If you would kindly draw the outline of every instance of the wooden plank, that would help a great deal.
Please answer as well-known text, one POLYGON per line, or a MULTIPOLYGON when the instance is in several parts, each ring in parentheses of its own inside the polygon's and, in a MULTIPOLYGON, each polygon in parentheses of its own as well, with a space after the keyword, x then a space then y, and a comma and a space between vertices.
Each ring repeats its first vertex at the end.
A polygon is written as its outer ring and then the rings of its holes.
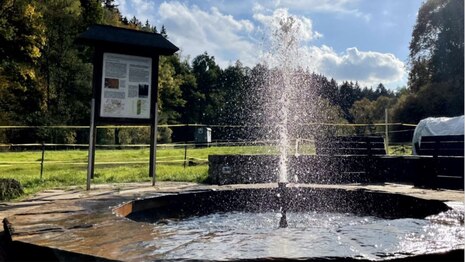
POLYGON ((386 153, 384 143, 384 139, 379 136, 348 136, 344 137, 336 137, 328 138, 321 140, 316 139, 316 150, 317 154, 336 155, 369 155, 367 156, 376 155, 385 155, 386 153))
POLYGON ((464 135, 452 135, 450 136, 427 136, 421 137, 421 141, 419 146, 420 147, 416 148, 419 155, 431 155, 435 157, 440 156, 464 156, 464 135))
POLYGON ((442 135, 440 136, 422 136, 421 138, 421 142, 434 141, 464 141, 464 135, 442 135))

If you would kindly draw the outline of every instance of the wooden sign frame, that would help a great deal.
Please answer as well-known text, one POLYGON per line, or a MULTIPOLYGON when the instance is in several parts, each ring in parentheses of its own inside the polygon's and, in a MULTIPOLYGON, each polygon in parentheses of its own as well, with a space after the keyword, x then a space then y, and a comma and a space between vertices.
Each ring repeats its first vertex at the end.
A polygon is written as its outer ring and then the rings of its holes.
POLYGON ((87 173, 87 190, 90 189, 91 180, 94 176, 95 153, 97 125, 149 125, 151 129, 150 136, 150 148, 149 175, 152 179, 152 185, 155 185, 156 175, 156 143, 158 118, 157 114, 158 102, 157 104, 159 55, 171 55, 180 50, 165 38, 159 34, 102 25, 94 25, 89 28, 77 38, 78 42, 94 47, 92 92, 89 140, 88 168, 87 173), (108 70, 104 72, 104 69, 113 66, 114 71, 108 70), (111 60, 111 63, 103 64, 111 60))

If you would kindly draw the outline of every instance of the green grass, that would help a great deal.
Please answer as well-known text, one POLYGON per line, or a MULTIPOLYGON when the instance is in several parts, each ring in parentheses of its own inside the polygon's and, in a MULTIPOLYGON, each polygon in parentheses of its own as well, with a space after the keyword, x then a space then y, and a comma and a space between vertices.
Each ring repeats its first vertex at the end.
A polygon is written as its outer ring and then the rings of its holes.
MULTIPOLYGON (((45 161, 42 179, 40 177, 40 169, 41 151, 7 152, 0 152, 0 178, 12 178, 17 180, 23 185, 26 196, 46 189, 57 188, 64 188, 68 186, 77 186, 85 189, 87 173, 87 150, 62 150, 58 151, 45 151, 45 161)), ((205 182, 208 176, 208 156, 217 154, 273 154, 277 152, 276 148, 268 146, 236 146, 228 147, 188 148, 187 159, 196 165, 184 167, 184 148, 161 148, 157 150, 157 164, 156 175, 157 181, 168 181, 205 182)), ((135 182, 151 182, 148 172, 149 148, 142 149, 131 149, 109 150, 97 149, 95 160, 96 164, 93 184, 135 182)), ((393 146, 388 150, 391 155, 407 155, 412 153, 410 147, 393 146)), ((299 154, 314 154, 314 147, 303 145, 299 150, 299 154)))
POLYGON ((396 155, 400 156, 405 155, 412 155, 412 146, 408 144, 403 144, 405 145, 397 145, 389 146, 388 153, 390 155, 396 155))
MULTIPOLYGON (((46 189, 57 188, 63 188, 69 186, 85 187, 87 174, 87 160, 88 154, 87 150, 61 150, 59 151, 46 151, 42 179, 40 177, 41 151, 7 152, 0 152, 0 178, 14 178, 22 183, 26 196, 46 189)), ((241 147, 187 148, 187 160, 196 164, 184 166, 184 148, 161 148, 157 150, 157 158, 156 177, 157 181, 168 181, 205 182, 208 176, 208 155, 221 154, 260 154, 276 152, 272 148, 263 146, 245 146, 241 147)), ((149 148, 143 149, 109 150, 101 150, 97 149, 95 157, 95 170, 93 184, 134 182, 147 182, 152 180, 148 175, 149 148)))

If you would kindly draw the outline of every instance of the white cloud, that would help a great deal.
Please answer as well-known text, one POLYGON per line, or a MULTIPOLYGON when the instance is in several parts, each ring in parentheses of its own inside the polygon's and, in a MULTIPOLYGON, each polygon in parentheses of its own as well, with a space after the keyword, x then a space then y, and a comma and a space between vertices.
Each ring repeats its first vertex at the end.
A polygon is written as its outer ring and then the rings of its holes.
POLYGON ((150 0, 116 0, 115 3, 123 15, 130 19, 134 16, 144 24, 147 19, 152 25, 154 21, 153 15, 156 13, 156 5, 154 1, 150 0))
POLYGON ((254 3, 252 10, 254 14, 255 13, 263 12, 266 9, 263 6, 258 3, 254 3))
POLYGON ((328 77, 332 77, 340 81, 357 81, 363 86, 375 86, 381 82, 385 84, 397 82, 401 80, 405 74, 405 64, 392 54, 369 51, 359 51, 356 47, 348 48, 343 53, 337 53, 330 47, 324 45, 320 47, 311 44, 313 39, 321 37, 320 33, 314 31, 311 19, 301 16, 291 15, 287 9, 277 9, 268 15, 263 14, 264 9, 255 9, 258 11, 252 17, 272 32, 269 34, 270 50, 266 50, 262 58, 268 65, 277 66, 284 63, 289 64, 294 67, 305 67, 312 71, 323 74, 328 77), (292 29, 283 28, 288 25, 287 21, 290 16, 293 20, 292 29), (280 31, 290 31, 290 38, 286 35, 283 37, 280 31), (292 39, 297 38, 297 44, 289 45, 289 39, 294 40, 292 39))
POLYGON ((246 36, 254 30, 254 26, 252 22, 248 20, 237 20, 233 16, 224 14, 214 7, 207 11, 203 10, 196 6, 187 6, 178 2, 163 2, 159 8, 157 24, 165 24, 168 31, 168 35, 173 42, 180 47, 183 53, 196 56, 206 51, 211 55, 215 56, 216 61, 223 67, 235 62, 239 58, 245 65, 252 65, 256 60, 255 44, 246 36))
POLYGON ((272 2, 268 0, 259 0, 263 6, 273 9, 278 8, 286 8, 294 12, 301 13, 310 12, 333 13, 351 15, 362 19, 368 22, 371 20, 371 14, 364 13, 357 8, 357 6, 360 0, 283 0, 272 2))
POLYGON ((146 19, 142 14, 146 14, 149 21, 153 24, 159 26, 163 25, 167 28, 169 39, 181 49, 183 55, 192 58, 205 52, 214 56, 216 61, 220 66, 225 67, 239 60, 246 66, 253 66, 260 61, 260 56, 263 49, 270 42, 267 35, 263 35, 262 28, 267 27, 272 30, 279 28, 279 21, 283 18, 292 16, 298 29, 296 33, 300 39, 297 59, 300 66, 305 66, 313 71, 335 79, 339 81, 357 81, 363 86, 375 86, 381 82, 387 85, 401 82, 405 77, 405 65, 393 54, 370 51, 360 51, 356 47, 348 48, 343 52, 339 53, 324 45, 319 47, 311 44, 314 39, 322 37, 321 33, 315 31, 312 21, 309 17, 292 15, 290 10, 294 9, 275 8, 275 6, 291 5, 292 8, 306 7, 313 6, 317 10, 329 12, 329 8, 333 7, 332 12, 349 13, 356 14, 357 9, 351 9, 353 1, 343 0, 328 1, 330 0, 300 0, 292 1, 288 0, 274 1, 257 1, 250 9, 253 13, 251 20, 241 19, 227 14, 215 7, 204 8, 175 1, 163 1, 155 12, 152 0, 118 0, 119 7, 123 15, 130 16, 134 15, 140 19, 146 19), (129 10, 138 10, 134 14, 129 10), (134 8, 138 5, 146 9, 140 8, 134 8))
MULTIPOLYGON (((305 14, 317 12, 319 13, 340 14, 353 16, 367 20, 371 18, 369 14, 362 12, 359 8, 361 0, 252 0, 254 1, 246 0, 225 0, 219 1, 203 1, 203 3, 207 3, 204 6, 216 5, 222 12, 227 11, 236 15, 243 14, 256 7, 264 9, 272 10, 280 8, 285 8, 294 13, 305 14)), ((192 0, 200 5, 201 0, 192 0)))
POLYGON ((317 11, 332 12, 348 12, 351 10, 350 6, 358 2, 358 0, 355 1, 351 0, 282 0, 281 2, 282 6, 286 6, 294 8, 317 11))
POLYGON ((338 80, 357 81, 363 86, 374 86, 381 82, 385 84, 393 83, 402 80, 406 73, 404 63, 392 54, 388 53, 383 53, 371 51, 359 51, 356 47, 348 48, 342 53, 337 53, 329 47, 325 46, 319 47, 311 46, 304 48, 304 57, 309 61, 308 65, 314 70, 328 77, 332 77, 338 80))
POLYGON ((273 33, 283 29, 283 21, 288 19, 288 18, 292 17, 293 21, 292 27, 296 30, 293 33, 299 37, 301 41, 309 41, 317 37, 322 37, 322 33, 314 32, 312 22, 309 18, 302 16, 294 16, 290 15, 287 9, 279 8, 274 10, 272 14, 268 15, 258 12, 253 15, 253 18, 267 28, 273 33))

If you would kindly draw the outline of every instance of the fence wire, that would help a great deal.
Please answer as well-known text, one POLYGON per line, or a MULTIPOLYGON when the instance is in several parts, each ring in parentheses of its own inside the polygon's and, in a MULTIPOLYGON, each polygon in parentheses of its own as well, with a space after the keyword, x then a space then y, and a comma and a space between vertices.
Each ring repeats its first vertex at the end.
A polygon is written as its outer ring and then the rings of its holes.
MULTIPOLYGON (((263 126, 237 125, 215 125, 193 124, 172 124, 168 125, 159 125, 158 128, 191 128, 195 129, 208 127, 213 129, 212 141, 193 141, 185 138, 181 141, 157 144, 157 149, 179 149, 178 154, 166 157, 157 155, 157 164, 180 164, 186 168, 192 163, 196 165, 201 164, 208 164, 208 159, 196 157, 190 153, 198 149, 226 147, 243 147, 251 146, 250 151, 240 151, 247 154, 264 153, 259 147, 266 147, 268 152, 276 153, 277 139, 253 139, 249 140, 241 139, 215 139, 215 129, 259 128, 263 126)), ((56 165, 82 166, 87 165, 87 161, 46 160, 45 156, 47 152, 62 150, 87 150, 89 146, 87 143, 55 143, 51 142, 15 143, 8 143, 1 139, 7 139, 5 132, 15 133, 16 131, 39 130, 88 130, 89 126, 0 126, 0 152, 37 151, 41 152, 41 157, 35 161, 7 160, 0 160, 0 168, 17 165, 40 165, 41 177, 45 166, 56 165)), ((341 124, 335 123, 302 123, 302 126, 329 126, 339 128, 372 128, 366 135, 376 135, 385 136, 387 128, 390 137, 399 134, 405 134, 408 139, 396 141, 390 138, 389 143, 392 152, 401 154, 407 152, 416 125, 412 124, 398 123, 341 124)), ((291 140, 292 144, 289 148, 291 154, 299 155, 304 154, 314 154, 314 137, 296 137, 291 140)), ((140 150, 149 149, 150 145, 146 143, 129 143, 125 144, 111 143, 111 139, 101 141, 96 146, 98 150, 140 150)), ((133 159, 126 161, 98 161, 98 156, 95 164, 108 166, 119 165, 144 165, 149 163, 149 159, 133 159)), ((133 129, 148 128, 147 126, 134 125, 128 126, 114 125, 110 126, 97 126, 99 130, 133 129)))

